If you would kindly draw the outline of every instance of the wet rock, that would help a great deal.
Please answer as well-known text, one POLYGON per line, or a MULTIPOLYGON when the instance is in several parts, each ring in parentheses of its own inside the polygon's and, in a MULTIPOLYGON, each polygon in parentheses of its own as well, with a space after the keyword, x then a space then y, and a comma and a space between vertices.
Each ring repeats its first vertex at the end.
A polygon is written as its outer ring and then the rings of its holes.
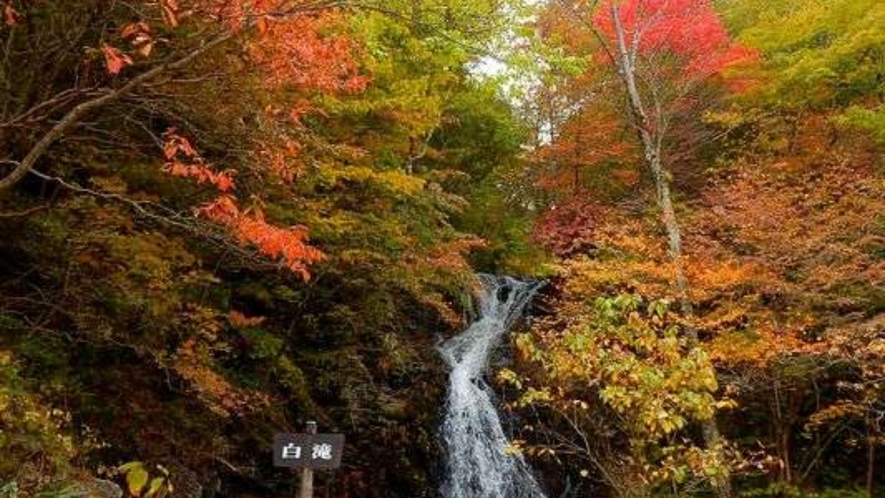
POLYGON ((69 494, 64 495, 72 498, 122 498, 123 492, 120 486, 110 481, 99 479, 91 479, 84 481, 78 482, 66 490, 69 494))

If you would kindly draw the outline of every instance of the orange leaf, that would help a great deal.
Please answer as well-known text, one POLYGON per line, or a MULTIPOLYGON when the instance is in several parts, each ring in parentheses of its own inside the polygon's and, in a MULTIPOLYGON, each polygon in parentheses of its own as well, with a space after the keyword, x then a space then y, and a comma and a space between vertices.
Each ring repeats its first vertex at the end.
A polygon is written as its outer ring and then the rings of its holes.
POLYGON ((237 328, 247 328, 261 325, 267 318, 262 316, 256 317, 249 317, 238 311, 231 311, 228 316, 231 325, 237 328))
POLYGON ((175 28, 179 25, 178 14, 180 10, 180 6, 176 0, 161 0, 160 3, 164 20, 168 26, 175 28))
POLYGON ((257 21, 256 25, 260 33, 265 33, 268 29, 268 23, 266 18, 262 17, 257 21))
POLYGON ((113 75, 119 74, 122 69, 133 63, 132 59, 117 48, 104 44, 102 47, 102 51, 105 57, 108 72, 113 75))
POLYGON ((6 25, 11 26, 17 24, 19 15, 17 11, 9 3, 5 3, 3 8, 3 12, 4 18, 6 25))
POLYGON ((136 35, 145 34, 150 34, 151 30, 149 26, 145 23, 141 22, 137 22, 133 23, 130 23, 124 26, 120 31, 120 37, 126 39, 134 38, 136 35))

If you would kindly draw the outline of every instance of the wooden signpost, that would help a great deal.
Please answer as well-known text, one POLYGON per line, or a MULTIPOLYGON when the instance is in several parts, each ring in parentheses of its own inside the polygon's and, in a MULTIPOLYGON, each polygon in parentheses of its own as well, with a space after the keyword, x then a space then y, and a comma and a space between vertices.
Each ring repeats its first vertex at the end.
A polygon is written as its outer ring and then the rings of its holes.
POLYGON ((317 434, 317 427, 316 422, 307 422, 305 433, 282 433, 274 436, 274 466, 301 469, 301 480, 298 498, 312 498, 313 492, 313 469, 334 469, 340 467, 344 444, 344 434, 317 434))

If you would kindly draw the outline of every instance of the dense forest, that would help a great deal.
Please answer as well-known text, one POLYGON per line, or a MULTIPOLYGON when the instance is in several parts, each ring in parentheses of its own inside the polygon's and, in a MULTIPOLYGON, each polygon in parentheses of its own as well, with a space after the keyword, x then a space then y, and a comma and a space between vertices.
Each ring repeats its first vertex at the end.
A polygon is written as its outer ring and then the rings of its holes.
MULTIPOLYGON (((885 497, 885 2, 866 0, 0 0, 0 498, 175 497, 295 497, 300 474, 272 464, 274 434, 300 431, 308 420, 347 437, 341 467, 315 475, 315 496, 329 498, 465 498, 445 486, 447 450, 440 439, 448 368, 437 347, 476 319, 482 273, 517 276, 538 285, 527 315, 497 349, 487 373, 510 442, 499 451, 529 464, 546 497, 885 497)), ((474 487, 475 498, 505 498, 474 487)))

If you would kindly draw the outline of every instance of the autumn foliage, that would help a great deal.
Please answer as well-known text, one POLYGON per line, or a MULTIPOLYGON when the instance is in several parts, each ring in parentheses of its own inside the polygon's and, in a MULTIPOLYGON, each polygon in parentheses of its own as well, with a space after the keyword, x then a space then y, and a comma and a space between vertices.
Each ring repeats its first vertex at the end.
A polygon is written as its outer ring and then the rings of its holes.
POLYGON ((432 487, 430 462, 437 458, 435 413, 442 388, 434 335, 463 327, 468 293, 476 283, 471 257, 493 245, 479 235, 494 234, 497 262, 530 243, 521 239, 528 222, 499 211, 517 231, 485 230, 494 211, 471 208, 471 202, 502 203, 493 174, 502 164, 518 166, 522 126, 495 84, 478 82, 468 75, 469 49, 492 32, 467 29, 484 18, 489 30, 503 27, 501 6, 457 1, 454 10, 431 8, 411 22, 413 2, 366 2, 359 10, 341 2, 190 0, 131 1, 0 0, 0 223, 5 234, 0 253, 0 495, 36 496, 52 493, 114 496, 115 485, 128 497, 195 496, 203 490, 227 496, 277 495, 293 488, 297 476, 273 469, 264 450, 274 433, 316 419, 324 430, 347 430, 347 464, 333 476, 316 475, 317 494, 347 498, 414 496, 432 487), (388 452, 389 447, 409 448, 407 458, 388 452))
POLYGON ((868 498, 882 493, 885 398, 883 107, 884 3, 876 0, 382 0, 0 0, 0 311, 0 497, 99 496, 283 496, 295 489, 298 474, 272 467, 268 452, 275 433, 298 430, 306 419, 347 437, 342 469, 315 475, 316 495, 332 498, 424 497, 439 487, 439 416, 446 372, 435 345, 471 319, 477 271, 531 276, 545 281, 504 355, 490 364, 509 444, 502 452, 523 454, 550 496, 868 498))
MULTIPOLYGON (((764 53, 729 33, 719 7, 708 1, 640 1, 601 2, 593 12, 583 2, 554 2, 545 7, 538 32, 564 56, 584 59, 578 71, 565 72, 569 60, 553 59, 537 92, 546 141, 532 151, 532 172, 542 210, 534 226, 533 239, 557 257, 555 289, 541 307, 545 316, 516 342, 523 364, 503 374, 503 383, 519 392, 511 403, 515 409, 543 409, 550 419, 540 427, 527 425, 519 445, 526 454, 558 461, 576 475, 591 475, 617 496, 641 496, 659 490, 693 489, 693 474, 711 479, 734 471, 734 483, 774 482, 771 489, 811 488, 846 446, 863 466, 851 471, 854 481, 875 488, 881 432, 871 420, 882 408, 881 382, 866 383, 874 375, 869 357, 881 358, 881 248, 881 171, 877 171, 875 136, 852 130, 837 101, 813 111, 769 100, 780 76, 770 74, 772 88, 759 78, 762 65, 801 64, 833 64, 829 54, 816 61, 810 39, 790 45, 774 22, 793 8, 786 2, 771 6, 751 35, 783 53, 764 53), (666 367, 666 332, 646 341, 664 340, 646 352, 636 351, 639 331, 668 322, 683 335, 696 336, 706 363, 692 368, 715 369, 719 387, 710 386, 711 400, 671 378, 673 365, 666 367), (663 404, 674 387, 693 407, 714 409, 721 431, 734 439, 711 449, 692 429, 672 438, 654 435, 656 424, 675 414, 663 404), (613 12, 618 12, 636 77, 635 95, 641 106, 623 109, 624 65, 618 54, 613 12), (673 258, 673 230, 661 223, 661 183, 672 189, 681 251, 673 258), (663 174, 656 178, 647 166, 650 152, 659 154, 663 174), (646 403, 660 409, 658 420, 641 415, 646 403), (667 308, 666 318, 653 316, 656 302, 667 308), (592 435, 615 433, 622 435, 603 442, 592 435), (641 396, 647 382, 656 387, 641 396)), ((816 3, 789 20, 811 19, 832 38, 865 46, 868 33, 857 27, 853 35, 821 27, 824 18, 836 23, 838 8, 816 3)), ((735 8, 745 15, 763 3, 740 2, 735 8)), ((686 368, 694 356, 688 348, 677 353, 686 368)), ((739 16, 732 21, 753 24, 751 19, 739 16)), ((869 4, 856 2, 857 15, 869 4)))
MULTIPOLYGON (((696 82, 737 63, 745 62, 755 56, 753 51, 734 42, 709 0, 631 0, 619 3, 620 18, 624 27, 625 35, 630 44, 638 44, 638 52, 667 77, 684 83, 696 82)), ((608 41, 614 46, 615 32, 612 18, 610 14, 611 2, 605 2, 598 8, 594 21, 608 41)))

